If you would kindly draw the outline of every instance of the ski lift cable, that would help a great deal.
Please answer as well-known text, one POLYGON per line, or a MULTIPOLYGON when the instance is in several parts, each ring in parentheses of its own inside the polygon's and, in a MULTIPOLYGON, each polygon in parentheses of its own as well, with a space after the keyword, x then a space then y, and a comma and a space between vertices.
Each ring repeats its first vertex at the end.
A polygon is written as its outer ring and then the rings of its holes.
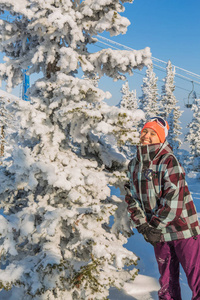
MULTIPOLYGON (((126 46, 117 42, 115 42, 107 38, 103 37, 99 35, 96 36, 108 42, 109 42, 113 44, 115 44, 124 48, 128 50, 134 50, 133 48, 129 47, 126 46)), ((172 66, 181 70, 185 72, 188 72, 189 74, 197 76, 199 79, 200 77, 200 75, 197 74, 187 70, 174 65, 172 65, 172 66)), ((154 57, 152 57, 152 59, 166 64, 168 63, 164 61, 154 57)))
MULTIPOLYGON (((187 92, 190 92, 190 90, 186 89, 176 85, 176 88, 180 89, 187 92)), ((139 75, 144 77, 145 75, 145 74, 141 72, 136 72, 138 71, 134 70, 134 73, 139 74, 139 75)), ((94 44, 94 46, 102 49, 106 49, 96 44, 94 44)), ((155 68, 159 70, 159 71, 166 72, 166 70, 164 71, 160 69, 155 67, 155 68)), ((187 79, 180 77, 182 79, 188 81, 188 79, 187 79)), ((158 79, 159 82, 163 83, 163 81, 158 79)), ((199 97, 200 95, 199 93, 196 93, 199 97)), ((190 81, 191 83, 191 80, 189 80, 190 81)), ((162 69, 164 69, 163 67, 162 69)), ((177 77, 179 77, 178 75, 177 77)))
MULTIPOLYGON (((178 88, 185 91, 190 92, 190 90, 186 89, 176 85, 176 88, 178 88)), ((144 77, 146 75, 144 73, 140 73, 136 71, 133 72, 136 73, 144 77)), ((157 80, 162 83, 163 83, 163 81, 159 79, 157 80)), ((200 93, 196 93, 196 94, 200 96, 200 93)))
MULTIPOLYGON (((114 46, 104 42, 100 41, 97 41, 100 43, 113 48, 114 49, 119 50, 119 48, 115 47, 114 46)), ((166 71, 166 68, 158 65, 154 63, 154 66, 158 66, 157 67, 166 71)), ((105 49, 106 48, 100 47, 101 48, 105 49)))
MULTIPOLYGON (((190 75, 198 79, 200 79, 200 75, 194 73, 179 67, 174 65, 171 65, 176 69, 180 69, 178 70, 183 71, 189 75, 190 75)), ((166 70, 167 69, 159 65, 156 65, 154 62, 154 65, 160 68, 161 69, 162 69, 166 70)), ((119 50, 119 48, 114 47, 108 44, 104 43, 106 45, 119 50)), ((179 75, 184 78, 184 76, 176 72, 175 71, 175 76, 178 75, 179 75)), ((158 59, 155 59, 157 61, 162 62, 166 64, 168 63, 158 59)), ((200 82, 194 81, 195 83, 200 84, 198 83, 200 82)), ((125 48, 132 49, 130 48, 125 46, 125 48)), ((188 79, 189 81, 193 81, 189 78, 188 79)), ((152 61, 154 58, 152 56, 152 61)), ((102 43, 104 42, 98 41, 102 43)), ((134 50, 133 48, 132 50, 134 50)))
MULTIPOLYGON (((190 79, 192 78, 189 78, 181 74, 177 73, 176 72, 175 76, 182 79, 192 82, 196 83, 196 84, 200 85, 200 82, 193 80, 190 79)), ((155 69, 160 70, 158 71, 166 72, 162 70, 167 70, 165 68, 158 66, 160 65, 153 64, 155 65, 155 69)))
MULTIPOLYGON (((200 82, 199 82, 195 80, 191 80, 191 78, 189 78, 181 74, 176 72, 175 75, 175 76, 179 78, 184 79, 191 82, 192 81, 197 84, 200 85, 200 82)), ((166 67, 163 67, 154 63, 155 68, 161 71, 166 72, 166 67)), ((105 45, 113 48, 118 50, 120 49, 113 46, 103 42, 99 41, 101 43, 105 45)))
POLYGON ((185 76, 184 76, 181 74, 176 74, 176 77, 180 77, 178 78, 184 79, 188 81, 193 82, 199 85, 200 85, 200 82, 193 80, 190 79, 192 78, 189 78, 185 76))
MULTIPOLYGON (((108 42, 112 44, 117 45, 131 51, 135 50, 132 48, 106 38, 99 35, 97 35, 97 37, 108 42)), ((178 69, 190 75, 199 79, 200 77, 200 75, 197 74, 182 68, 174 65, 171 65, 176 69, 178 69)), ((197 84, 200 85, 200 83, 187 77, 186 77, 181 74, 175 72, 175 76, 189 81, 197 84)), ((112 47, 113 49, 120 50, 120 49, 114 46, 99 40, 98 41, 98 42, 103 44, 106 46, 112 47)), ((155 68, 161 71, 165 72, 166 70, 167 69, 163 67, 154 63, 155 68)), ((166 64, 168 63, 160 59, 153 57, 152 56, 152 60, 166 64)), ((2 17, 0 18, 8 21, 12 18, 9 16, 10 17, 2 17)), ((176 85, 177 88, 184 90, 189 92, 189 90, 183 88, 176 85)), ((134 73, 136 73, 142 76, 146 75, 135 71, 134 73)), ((100 47, 102 46, 94 45, 102 49, 106 49, 102 47, 100 47)), ((157 80, 161 82, 163 81, 159 80, 157 80)), ((14 19, 13 17, 12 19, 14 19)))
POLYGON ((159 69, 164 70, 164 72, 166 72, 166 68, 164 67, 162 67, 156 64, 153 65, 156 66, 158 70, 159 69))
MULTIPOLYGON (((125 49, 130 50, 134 50, 133 48, 129 47, 126 46, 117 42, 115 42, 107 38, 103 37, 99 35, 97 35, 97 37, 111 43, 119 46, 124 48, 125 49)), ((200 79, 200 75, 199 75, 195 73, 182 68, 174 65, 171 65, 176 68, 174 69, 178 69, 189 74, 190 75, 196 77, 200 79)), ((152 57, 152 60, 157 60, 155 61, 160 62, 166 64, 168 63, 164 61, 154 57, 152 57)))
POLYGON ((99 35, 97 35, 97 38, 99 38, 111 43, 122 47, 128 50, 132 50, 130 51, 135 50, 131 48, 121 44, 117 42, 115 42, 111 40, 106 38, 99 35))
MULTIPOLYGON (((113 49, 120 50, 119 48, 115 47, 114 46, 104 42, 100 41, 97 41, 100 43, 113 48, 113 49)), ((158 66, 157 67, 166 71, 166 68, 158 65, 154 63, 154 66, 158 66)))
MULTIPOLYGON (((183 88, 177 85, 176 84, 176 88, 177 88, 184 91, 189 92, 191 91, 187 89, 185 89, 183 88)), ((186 77, 187 78, 183 78, 183 77, 181 74, 180 77, 176 75, 176 76, 180 78, 187 81, 189 80, 191 83, 191 80, 186 77)), ((139 75, 144 77, 145 75, 144 73, 140 73, 136 71, 134 71, 134 73, 139 74, 139 75)), ((100 46, 95 44, 94 46, 102 49, 106 49, 100 46)), ((156 67, 154 68, 165 73, 165 71, 161 70, 159 69, 161 68, 156 68, 156 67)), ((163 81, 159 79, 158 80, 158 81, 163 83, 163 81)), ((199 92, 198 94, 197 92, 196 94, 200 96, 199 92)), ((199 82, 195 82, 198 84, 199 84, 199 82)), ((164 69, 163 67, 162 69, 164 69)))
MULTIPOLYGON (((176 73, 175 76, 183 80, 190 81, 190 82, 192 81, 197 84, 200 85, 200 83, 196 81, 192 80, 189 78, 182 75, 183 74, 176 73)), ((155 68, 156 69, 165 73, 166 72, 166 68, 159 66, 161 65, 154 64, 155 68)), ((181 87, 176 85, 176 87, 185 91, 190 92, 190 90, 182 88, 181 87)), ((145 74, 134 71, 134 73, 136 73, 142 76, 145 76, 145 74)), ((94 46, 98 47, 102 49, 106 49, 96 44, 94 46)), ((109 44, 101 42, 102 43, 106 45, 110 46, 109 44)), ((157 81, 164 82, 160 80, 159 80, 157 81)), ((113 47, 116 49, 119 49, 115 47, 113 47)), ((199 93, 198 94, 199 96, 199 93)))
MULTIPOLYGON (((97 41, 105 45, 113 48, 114 49, 119 50, 119 48, 117 48, 104 42, 101 41, 97 41)), ((104 47, 104 49, 105 49, 105 48, 104 47)))
MULTIPOLYGON (((176 85, 176 88, 180 89, 187 92, 190 92, 190 90, 186 89, 176 85)), ((136 72, 138 71, 134 70, 134 73, 144 77, 145 75, 145 74, 141 72, 136 72)), ((106 49, 96 44, 93 45, 99 48, 104 49, 106 49)), ((155 67, 155 68, 159 70, 159 71, 166 72, 166 69, 165 71, 161 70, 160 69, 155 67)), ((157 80, 162 83, 163 83, 163 81, 159 79, 157 80)), ((186 80, 188 81, 189 80, 181 77, 181 79, 186 80)), ((199 97, 200 95, 199 93, 196 93, 199 97)), ((163 67, 162 69, 164 69, 163 67)), ((190 79, 189 81, 191 81, 190 79)))
MULTIPOLYGON (((107 38, 103 37, 99 35, 97 35, 98 38, 106 41, 112 44, 114 44, 124 48, 125 49, 132 51, 135 50, 132 48, 117 42, 111 40, 107 38)), ((200 79, 200 75, 199 75, 195 73, 182 68, 174 65, 171 65, 176 69, 178 68, 180 70, 187 73, 192 76, 196 77, 196 78, 200 79)), ((153 57, 152 56, 152 60, 166 64, 168 63, 160 59, 153 57)), ((5 16, 7 17, 1 16, 1 19, 7 20, 12 19, 14 20, 15 19, 10 16, 5 16)), ((112 46, 109 44, 105 43, 101 41, 98 41, 105 45, 110 47, 112 46)), ((113 46, 111 47, 113 48, 118 50, 120 49, 113 46)), ((158 67, 162 68, 161 66, 158 67)), ((181 76, 180 73, 179 75, 181 76)))

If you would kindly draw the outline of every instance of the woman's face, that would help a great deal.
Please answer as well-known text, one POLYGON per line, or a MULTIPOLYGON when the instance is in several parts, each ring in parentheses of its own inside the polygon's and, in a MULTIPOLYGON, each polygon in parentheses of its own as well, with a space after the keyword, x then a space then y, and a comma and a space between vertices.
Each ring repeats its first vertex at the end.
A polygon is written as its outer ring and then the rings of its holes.
POLYGON ((142 132, 140 136, 140 141, 142 145, 153 144, 160 143, 160 140, 157 134, 153 129, 149 128, 145 128, 142 132))

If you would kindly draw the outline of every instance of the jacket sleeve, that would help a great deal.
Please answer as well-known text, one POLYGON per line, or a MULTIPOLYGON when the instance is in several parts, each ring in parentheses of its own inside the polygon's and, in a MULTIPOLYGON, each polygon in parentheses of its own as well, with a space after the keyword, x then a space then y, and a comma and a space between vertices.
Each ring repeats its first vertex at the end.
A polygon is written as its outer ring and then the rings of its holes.
MULTIPOLYGON (((144 212, 141 206, 141 203, 137 197, 136 193, 134 193, 134 187, 130 187, 130 185, 125 185, 126 194, 125 199, 125 200, 128 205, 127 209, 129 213, 130 217, 132 221, 133 226, 136 227, 144 223, 146 223, 146 217, 144 212)), ((131 167, 131 163, 130 161, 128 168, 128 175, 130 182, 131 185, 132 183, 132 178, 131 180, 132 172, 131 167)))
POLYGON ((163 164, 162 177, 161 183, 162 185, 162 192, 158 207, 155 211, 149 223, 154 227, 160 229, 164 228, 169 224, 179 219, 183 209, 183 204, 185 189, 185 175, 183 169, 178 162, 175 157, 169 156, 163 164))

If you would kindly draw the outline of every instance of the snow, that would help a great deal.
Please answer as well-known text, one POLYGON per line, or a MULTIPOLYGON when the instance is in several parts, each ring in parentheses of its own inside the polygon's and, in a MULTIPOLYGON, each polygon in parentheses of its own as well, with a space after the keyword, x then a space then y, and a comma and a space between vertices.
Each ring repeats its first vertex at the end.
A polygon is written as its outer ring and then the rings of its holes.
POLYGON ((5 129, 5 142, 10 145, 10 153, 2 161, 0 176, 0 195, 3 212, 0 251, 3 265, 0 276, 0 286, 13 288, 9 294, 0 293, 2 299, 49 299, 92 299, 106 299, 111 285, 116 287, 110 290, 110 299, 131 297, 137 299, 156 299, 158 287, 158 274, 152 246, 145 243, 142 236, 136 234, 127 241, 130 231, 130 224, 124 201, 110 195, 110 185, 123 187, 126 176, 125 169, 127 161, 126 148, 139 141, 138 125, 145 114, 139 110, 132 111, 117 107, 111 107, 103 101, 110 96, 109 92, 105 92, 89 80, 81 79, 77 77, 79 67, 90 79, 94 73, 100 77, 106 75, 116 80, 125 79, 126 73, 132 74, 135 68, 140 70, 152 62, 150 47, 139 50, 127 51, 104 49, 94 53, 88 52, 87 46, 95 41, 94 36, 106 30, 111 36, 126 32, 129 21, 119 14, 125 10, 119 1, 103 0, 68 1, 37 0, 32 6, 29 0, 0 0, 2 13, 6 9, 16 19, 10 22, 4 20, 0 27, 4 40, 0 47, 8 56, 0 66, 0 80, 6 79, 8 90, 22 82, 23 69, 29 68, 29 75, 42 71, 44 77, 39 79, 29 88, 31 102, 11 101, 8 111, 12 112, 12 124, 18 124, 12 134, 5 129), (115 226, 110 230, 109 222, 114 214, 115 226), (142 259, 138 262, 139 277, 134 263, 138 260, 136 255, 142 259))
MULTIPOLYGON (((118 261, 116 261, 116 265, 120 268, 123 259, 126 255, 126 250, 132 251, 132 252, 139 257, 137 268, 139 269, 139 274, 135 277, 134 281, 126 282, 123 289, 119 290, 111 287, 108 300, 127 300, 131 299, 140 300, 158 300, 157 292, 159 288, 159 274, 156 261, 154 255, 153 247, 144 241, 143 237, 134 230, 134 235, 128 239, 127 243, 124 247, 124 253, 122 250, 119 254, 118 261)), ((187 177, 188 184, 193 196, 196 205, 199 218, 200 218, 200 205, 199 201, 200 197, 200 193, 198 189, 198 173, 191 171, 187 177)), ((6 269, 4 276, 6 276, 11 280, 20 277, 23 271, 23 267, 10 264, 6 269)), ((181 273, 180 278, 182 294, 182 300, 187 300, 191 298, 191 292, 188 286, 186 277, 184 272, 181 268, 181 273)), ((51 222, 50 214, 63 215, 64 212, 60 213, 59 209, 45 215, 46 225, 45 227, 51 237, 56 230, 57 222, 51 222)), ((23 231, 20 233, 26 237, 33 229, 33 220, 30 216, 24 215, 21 219, 23 231)), ((51 262, 59 261, 59 254, 48 251, 54 247, 50 246, 55 244, 53 241, 43 246, 45 248, 48 257, 45 263, 47 264, 51 262)), ((44 164, 43 166, 48 174, 48 179, 53 180, 54 184, 66 185, 66 180, 63 181, 64 176, 57 177, 57 184, 54 177, 55 175, 55 170, 44 164)), ((99 243, 96 248, 96 253, 100 258, 104 252, 105 254, 105 244, 99 239, 99 243)), ((95 178, 89 173, 85 176, 84 181, 86 185, 93 185, 95 178)), ((0 96, 14 101, 18 100, 18 98, 0 90, 0 96)), ((27 159, 28 155, 26 155, 26 161, 23 161, 23 157, 18 154, 19 164, 19 170, 22 162, 29 166, 32 162, 27 159)), ((0 299, 12 299, 10 292, 1 291, 0 295, 0 299)), ((82 175, 78 176, 77 175, 81 171, 74 166, 71 176, 73 178, 76 173, 76 181, 80 176, 80 184, 82 175)), ((9 238, 10 232, 8 232, 7 246, 11 252, 14 250, 14 246, 9 238)), ((2 216, 0 216, 2 226, 1 232, 6 235, 4 224, 7 220, 2 216)), ((71 191, 68 198, 79 198, 80 193, 71 191)), ((113 193, 112 199, 119 202, 118 193, 116 189, 113 193)), ((98 213, 101 208, 97 205, 92 208, 94 212, 98 213)), ((88 163, 96 167, 96 162, 85 161, 85 166, 86 168, 88 163)), ((84 230, 83 233, 86 237, 90 235, 90 231, 84 230)), ((17 295, 20 295, 20 289, 15 288, 17 295)), ((66 161, 66 165, 70 165, 68 160, 65 156, 66 161)), ((11 220, 14 228, 15 220, 11 220)), ((112 246, 112 247, 116 247, 116 240, 112 246)), ((32 185, 34 185, 34 176, 31 180, 33 181, 32 185)), ((70 213, 76 214, 75 210, 70 213)), ((26 148, 22 151, 29 151, 26 148)), ((108 149, 109 153, 113 149, 108 149)), ((99 181, 104 179, 99 177, 99 181)), ((70 183, 74 183, 72 179, 70 183)), ((82 194, 82 202, 84 198, 82 194)), ((109 257, 109 252, 106 253, 109 257)), ((24 165, 22 169, 24 170, 24 165)), ((49 206, 49 211, 51 210, 49 206)))
POLYGON ((22 266, 11 264, 10 264, 3 273, 0 274, 0 280, 3 281, 1 280, 6 280, 11 283, 13 281, 14 281, 21 276, 24 271, 22 266))
POLYGON ((109 299, 112 300, 127 300, 131 299, 146 300, 151 300, 156 299, 157 293, 158 288, 159 290, 159 285, 156 279, 153 278, 148 276, 142 275, 137 275, 133 283, 126 283, 124 287, 123 291, 118 292, 112 288, 109 299))

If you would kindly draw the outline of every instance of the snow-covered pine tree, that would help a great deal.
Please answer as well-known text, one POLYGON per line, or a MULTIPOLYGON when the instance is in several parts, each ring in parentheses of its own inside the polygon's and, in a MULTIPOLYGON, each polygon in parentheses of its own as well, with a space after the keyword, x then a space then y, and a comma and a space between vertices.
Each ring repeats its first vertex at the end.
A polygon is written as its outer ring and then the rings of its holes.
MULTIPOLYGON (((117 107, 128 110, 134 112, 138 107, 138 101, 136 93, 136 90, 130 90, 129 85, 127 80, 122 86, 121 90, 122 96, 122 98, 117 107)), ((131 141, 132 140, 128 140, 128 138, 126 142, 121 144, 120 151, 129 159, 131 159, 136 150, 135 144, 134 146, 131 141)), ((133 119, 132 122, 133 128, 135 128, 135 134, 138 135, 140 130, 138 125, 138 121, 135 122, 133 119)))
POLYGON ((175 71, 173 70, 172 65, 170 60, 169 60, 166 67, 166 76, 164 79, 164 84, 162 87, 162 91, 160 103, 160 111, 159 115, 161 116, 168 121, 169 125, 170 129, 169 127, 168 141, 173 148, 174 153, 178 156, 178 149, 182 142, 181 141, 179 137, 181 134, 180 118, 182 114, 182 113, 179 106, 177 106, 178 101, 177 100, 174 94, 175 87, 174 82, 175 71))
POLYGON ((140 109, 142 109, 145 113, 146 118, 147 120, 152 117, 156 115, 159 115, 158 100, 158 94, 157 81, 158 79, 153 71, 153 64, 149 64, 147 67, 145 76, 143 79, 142 91, 142 95, 140 98, 140 109))
POLYGON ((200 170, 200 137, 199 133, 200 119, 200 99, 195 99, 195 100, 192 106, 193 113, 193 117, 191 122, 188 124, 189 130, 189 131, 186 136, 185 140, 188 142, 189 142, 190 148, 191 159, 192 163, 192 167, 193 171, 199 172, 200 170))
POLYGON ((166 66, 166 77, 163 79, 164 83, 162 87, 161 97, 160 102, 160 110, 159 115, 166 119, 167 119, 170 113, 174 107, 174 104, 176 101, 174 94, 175 87, 174 82, 175 70, 173 70, 172 65, 170 60, 169 60, 166 66))
POLYGON ((119 104, 119 107, 128 109, 129 110, 133 111, 137 109, 138 107, 137 99, 136 90, 130 90, 129 85, 127 80, 122 86, 121 90, 122 96, 122 98, 119 104))
POLYGON ((0 250, 2 263, 5 263, 0 273, 1 288, 12 289, 14 299, 105 299, 108 295, 110 286, 122 287, 125 282, 135 276, 135 270, 125 270, 124 266, 136 262, 136 256, 122 246, 126 243, 126 237, 130 232, 126 215, 125 203, 116 196, 111 197, 108 185, 120 185, 127 176, 121 171, 126 161, 123 155, 108 140, 114 138, 120 143, 129 139, 135 142, 139 139, 132 130, 132 119, 142 119, 140 114, 109 106, 103 100, 110 95, 95 87, 91 82, 76 77, 78 68, 82 68, 83 73, 87 76, 91 73, 110 76, 116 80, 123 79, 126 72, 132 73, 133 68, 141 68, 151 62, 149 47, 139 51, 117 51, 105 49, 95 53, 88 53, 88 45, 95 42, 93 36, 106 30, 112 35, 124 34, 130 22, 119 14, 125 10, 120 1, 101 0, 95 1, 41 0, 0 0, 0 13, 8 11, 13 17, 12 21, 0 20, 0 50, 6 54, 5 64, 1 64, 0 77, 7 81, 7 87, 11 88, 22 81, 22 69, 28 69, 29 74, 43 72, 43 77, 37 80, 30 90, 31 103, 20 101, 19 105, 20 109, 16 114, 20 121, 21 127, 12 138, 15 144, 12 154, 0 169, 1 184, 0 188, 1 204, 5 214, 0 216, 1 222, 0 231, 1 237, 0 250), (116 212, 114 225, 111 230, 109 224, 110 218, 119 206, 121 210, 116 212))
POLYGON ((170 145, 172 146, 174 154, 178 157, 179 157, 178 150, 180 146, 182 143, 179 137, 182 133, 181 131, 182 127, 180 125, 180 118, 182 114, 182 111, 180 111, 180 107, 178 106, 176 106, 177 101, 176 99, 175 105, 171 112, 170 112, 168 117, 167 119, 169 126, 169 131, 167 139, 170 145))

